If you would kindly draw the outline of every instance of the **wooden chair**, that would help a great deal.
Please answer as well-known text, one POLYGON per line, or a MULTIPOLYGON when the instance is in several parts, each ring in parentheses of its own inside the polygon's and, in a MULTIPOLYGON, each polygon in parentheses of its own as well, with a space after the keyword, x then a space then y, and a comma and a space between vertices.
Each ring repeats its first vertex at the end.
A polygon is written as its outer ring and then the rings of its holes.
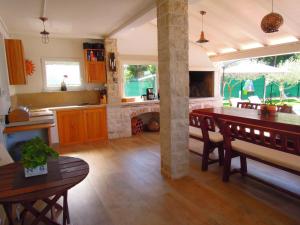
MULTIPOLYGON (((247 173, 247 158, 249 158, 289 172, 300 175, 300 133, 289 132, 283 130, 264 127, 231 120, 219 119, 221 126, 224 138, 225 158, 224 162, 223 181, 225 182, 229 181, 230 175, 239 171, 244 176, 248 176, 256 180, 269 185, 279 190, 283 189, 247 173), (241 168, 238 170, 231 170, 231 159, 238 156, 240 157, 241 168)), ((292 192, 286 190, 284 191, 293 196, 300 197, 300 196, 292 192)))
POLYGON ((205 171, 208 169, 208 165, 212 164, 213 163, 219 162, 219 165, 223 165, 224 154, 223 147, 223 136, 218 132, 216 132, 216 128, 215 123, 212 117, 204 116, 194 113, 190 113, 190 121, 189 134, 190 138, 200 141, 204 143, 203 151, 201 155, 201 153, 196 153, 203 157, 202 158, 202 170, 205 171), (218 150, 219 159, 210 159, 209 156, 217 147, 218 150))
POLYGON ((261 104, 257 103, 243 102, 238 102, 237 104, 237 108, 242 108, 255 109, 259 109, 261 104))

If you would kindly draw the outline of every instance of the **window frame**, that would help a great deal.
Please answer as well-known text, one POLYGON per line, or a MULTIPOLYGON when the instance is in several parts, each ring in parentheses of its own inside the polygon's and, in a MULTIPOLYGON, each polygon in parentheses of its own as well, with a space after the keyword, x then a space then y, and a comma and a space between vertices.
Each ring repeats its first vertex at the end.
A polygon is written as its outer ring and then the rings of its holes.
POLYGON ((48 92, 53 92, 60 91, 60 86, 58 87, 48 87, 47 84, 46 65, 46 61, 50 61, 69 62, 78 62, 79 64, 81 86, 67 86, 67 91, 75 91, 84 90, 86 89, 86 85, 84 79, 83 60, 80 58, 64 58, 48 57, 44 57, 42 58, 41 59, 42 68, 43 80, 43 91, 48 92))
MULTIPOLYGON (((121 78, 122 76, 122 86, 121 84, 122 92, 122 97, 127 98, 141 98, 141 96, 126 96, 125 93, 125 82, 126 84, 124 77, 125 67, 123 66, 128 65, 155 65, 157 70, 156 75, 156 83, 157 91, 158 93, 159 87, 159 79, 158 66, 158 62, 150 61, 135 61, 127 60, 129 61, 124 61, 121 63, 122 67, 122 73, 121 78)), ((155 92, 156 98, 157 96, 157 92, 156 94, 155 92)))

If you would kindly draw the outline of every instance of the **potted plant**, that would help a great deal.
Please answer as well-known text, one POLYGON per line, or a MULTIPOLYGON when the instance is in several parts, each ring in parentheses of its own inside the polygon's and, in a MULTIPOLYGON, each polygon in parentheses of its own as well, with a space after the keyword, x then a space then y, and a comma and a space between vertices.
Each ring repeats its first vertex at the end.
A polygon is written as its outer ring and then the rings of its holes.
POLYGON ((23 164, 25 173, 25 177, 29 177, 34 176, 46 174, 48 173, 47 166, 48 157, 49 158, 58 158, 58 153, 44 143, 42 139, 38 137, 35 137, 22 145, 21 162, 23 164))
POLYGON ((275 115, 277 110, 277 106, 272 102, 272 99, 267 99, 266 101, 268 114, 271 115, 275 115))

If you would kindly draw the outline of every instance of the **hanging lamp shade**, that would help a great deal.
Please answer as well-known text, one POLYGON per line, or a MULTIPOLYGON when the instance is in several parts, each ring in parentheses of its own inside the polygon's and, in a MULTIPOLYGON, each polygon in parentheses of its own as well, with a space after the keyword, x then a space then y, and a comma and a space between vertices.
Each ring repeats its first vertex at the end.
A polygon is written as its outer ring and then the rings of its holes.
POLYGON ((205 36, 203 29, 203 16, 207 13, 204 11, 200 11, 200 13, 202 16, 202 30, 200 35, 200 39, 197 41, 195 42, 200 43, 206 43, 210 41, 206 39, 205 36))
POLYGON ((46 17, 40 17, 39 19, 41 20, 43 24, 43 29, 44 27, 43 31, 40 32, 43 45, 44 44, 48 44, 49 42, 49 34, 50 34, 49 32, 45 30, 45 22, 49 19, 46 17))
POLYGON ((205 36, 204 31, 201 31, 200 38, 197 42, 198 43, 205 43, 210 41, 206 39, 205 36))
POLYGON ((280 27, 283 23, 284 21, 282 16, 278 13, 273 12, 273 0, 272 1, 272 12, 263 17, 262 21, 261 22, 261 29, 266 33, 271 33, 278 32, 280 27))

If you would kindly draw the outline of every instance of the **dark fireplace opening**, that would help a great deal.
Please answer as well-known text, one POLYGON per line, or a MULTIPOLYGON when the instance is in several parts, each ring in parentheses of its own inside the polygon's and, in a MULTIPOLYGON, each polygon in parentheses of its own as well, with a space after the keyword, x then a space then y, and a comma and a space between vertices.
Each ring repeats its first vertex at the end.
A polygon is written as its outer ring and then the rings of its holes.
POLYGON ((214 95, 214 71, 189 71, 189 89, 190 87, 189 94, 190 98, 194 98, 213 97, 214 95))

